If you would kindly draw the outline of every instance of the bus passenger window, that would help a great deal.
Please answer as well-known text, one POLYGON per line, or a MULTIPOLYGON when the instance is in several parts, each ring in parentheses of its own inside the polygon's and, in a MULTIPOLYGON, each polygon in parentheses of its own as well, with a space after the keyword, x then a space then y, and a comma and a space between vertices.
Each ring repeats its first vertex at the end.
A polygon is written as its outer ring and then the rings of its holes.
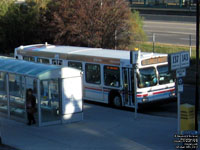
POLYGON ((25 56, 23 56, 23 60, 28 61, 29 61, 29 57, 25 56))
POLYGON ((55 65, 62 65, 62 60, 54 59, 52 59, 52 64, 55 65))
POLYGON ((86 82, 89 83, 96 84, 100 84, 101 82, 101 78, 100 65, 94 64, 86 64, 85 68, 86 68, 85 74, 86 76, 86 82))
POLYGON ((81 62, 77 62, 69 61, 68 64, 69 67, 75 68, 81 70, 82 70, 82 63, 81 62))
POLYGON ((29 61, 34 62, 35 62, 35 61, 34 57, 30 57, 29 61))
POLYGON ((119 87, 120 85, 120 71, 119 67, 111 66, 104 66, 104 83, 106 86, 119 87))
POLYGON ((34 57, 25 56, 24 55, 23 60, 27 61, 31 61, 34 62, 34 60, 35 62, 34 57))
POLYGON ((49 59, 42 58, 38 58, 37 61, 37 62, 45 64, 49 64, 49 59))
POLYGON ((54 65, 56 65, 56 60, 54 58, 52 61, 53 66, 54 65))
POLYGON ((63 63, 63 61, 62 60, 58 60, 58 65, 62 65, 63 63))

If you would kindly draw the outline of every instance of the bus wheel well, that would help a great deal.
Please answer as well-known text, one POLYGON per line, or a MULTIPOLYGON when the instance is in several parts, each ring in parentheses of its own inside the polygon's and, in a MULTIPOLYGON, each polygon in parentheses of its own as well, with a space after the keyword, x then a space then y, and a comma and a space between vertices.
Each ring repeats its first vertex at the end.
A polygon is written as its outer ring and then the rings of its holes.
POLYGON ((115 97, 119 97, 121 102, 121 96, 119 92, 120 91, 115 90, 111 90, 109 93, 109 98, 108 96, 109 102, 109 104, 114 105, 115 105, 113 100, 114 100, 115 97))

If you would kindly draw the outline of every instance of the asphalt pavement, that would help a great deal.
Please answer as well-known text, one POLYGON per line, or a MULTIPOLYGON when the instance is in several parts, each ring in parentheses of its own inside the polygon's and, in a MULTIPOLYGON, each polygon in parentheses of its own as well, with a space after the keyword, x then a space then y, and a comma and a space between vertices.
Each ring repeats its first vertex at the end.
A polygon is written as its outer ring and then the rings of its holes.
POLYGON ((7 145, 1 144, 0 146, 0 150, 18 150, 15 148, 11 147, 7 145))
MULTIPOLYGON (((61 125, 56 125, 44 127, 28 126, 26 124, 0 117, 1 133, 3 143, 21 150, 80 150, 108 150, 112 149, 119 150, 162 150, 160 149, 171 150, 175 149, 174 136, 177 132, 177 108, 176 101, 173 102, 160 104, 148 104, 146 108, 139 110, 138 117, 135 119, 134 109, 115 109, 103 104, 95 103, 97 104, 89 103, 84 103, 84 121, 71 124, 61 125)), ((187 103, 194 104, 194 86, 188 85, 184 85, 184 92, 181 96, 181 103, 187 103)), ((7 150, 13 150, 11 149, 4 149, 7 150)))
POLYGON ((194 18, 193 16, 181 16, 153 15, 142 15, 144 18, 144 24, 143 28, 147 35, 149 43, 150 42, 152 42, 153 38, 153 32, 155 35, 155 41, 159 43, 163 43, 179 45, 189 45, 189 37, 191 34, 191 41, 193 46, 195 45, 196 39, 195 41, 196 35, 196 27, 195 23, 194 18))
POLYGON ((137 119, 134 118, 134 111, 126 111, 98 105, 88 104, 86 103, 84 106, 84 121, 70 124, 62 125, 57 125, 42 127, 32 126, 28 126, 23 123, 17 122, 13 120, 9 120, 1 117, 1 131, 2 139, 4 143, 17 148, 20 150, 112 150, 110 149, 119 150, 160 150, 162 149, 167 150, 171 150, 175 149, 176 143, 174 143, 174 136, 177 132, 177 122, 176 118, 169 118, 154 116, 147 115, 139 113, 137 119))
MULTIPOLYGON (((150 115, 155 116, 160 116, 164 117, 177 118, 177 102, 175 98, 174 100, 170 101, 169 100, 166 104, 165 102, 159 103, 145 104, 147 105, 142 106, 140 110, 138 111, 141 113, 150 115)), ((181 98, 180 96, 181 102, 181 104, 183 104, 187 103, 193 105, 195 105, 195 86, 193 85, 184 85, 184 92, 181 93, 181 98)))

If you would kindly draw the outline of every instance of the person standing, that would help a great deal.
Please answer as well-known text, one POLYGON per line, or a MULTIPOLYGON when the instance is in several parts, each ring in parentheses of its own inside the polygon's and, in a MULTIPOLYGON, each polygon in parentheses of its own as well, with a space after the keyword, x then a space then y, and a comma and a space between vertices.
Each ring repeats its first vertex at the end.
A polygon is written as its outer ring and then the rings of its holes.
POLYGON ((36 99, 34 95, 33 96, 33 91, 32 89, 28 89, 26 95, 26 101, 27 115, 28 121, 27 125, 35 124, 36 122, 34 116, 34 114, 36 110, 36 99))

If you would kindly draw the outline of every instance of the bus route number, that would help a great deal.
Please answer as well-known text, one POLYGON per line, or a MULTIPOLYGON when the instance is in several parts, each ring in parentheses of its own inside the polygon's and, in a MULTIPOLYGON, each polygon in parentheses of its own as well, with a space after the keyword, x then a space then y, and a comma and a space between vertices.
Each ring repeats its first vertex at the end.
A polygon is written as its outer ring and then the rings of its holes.
POLYGON ((175 70, 180 68, 180 63, 181 59, 180 58, 180 54, 176 53, 172 54, 171 55, 171 70, 175 70))
POLYGON ((181 66, 179 67, 184 68, 191 66, 190 65, 190 56, 189 52, 182 52, 181 55, 181 66))
POLYGON ((190 55, 188 51, 183 51, 185 52, 174 53, 169 55, 170 59, 169 57, 170 60, 169 63, 171 70, 176 70, 181 68, 185 68, 190 66, 190 55))

